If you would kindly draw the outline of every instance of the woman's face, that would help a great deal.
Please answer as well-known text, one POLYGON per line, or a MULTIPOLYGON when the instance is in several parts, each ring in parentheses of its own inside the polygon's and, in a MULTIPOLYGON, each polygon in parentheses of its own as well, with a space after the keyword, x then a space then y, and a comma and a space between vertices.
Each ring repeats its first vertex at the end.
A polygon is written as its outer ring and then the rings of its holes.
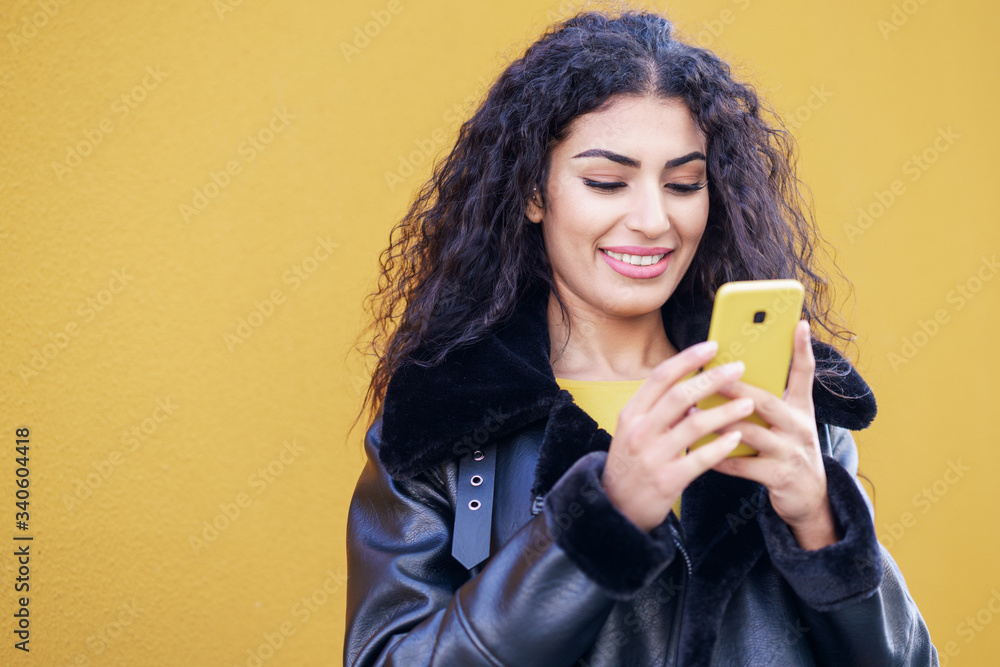
POLYGON ((633 317, 657 310, 666 302, 692 262, 707 221, 709 201, 706 183, 706 138, 682 100, 623 95, 602 111, 582 115, 571 122, 569 135, 553 149, 543 209, 530 201, 526 213, 531 222, 541 223, 545 246, 559 294, 571 309, 582 309, 595 316, 633 317))

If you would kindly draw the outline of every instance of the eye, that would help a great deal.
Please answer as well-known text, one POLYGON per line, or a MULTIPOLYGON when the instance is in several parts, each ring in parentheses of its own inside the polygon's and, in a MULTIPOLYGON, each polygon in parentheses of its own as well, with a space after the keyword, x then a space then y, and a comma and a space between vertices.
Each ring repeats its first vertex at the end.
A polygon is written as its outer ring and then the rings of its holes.
POLYGON ((708 182, 705 181, 701 183, 691 184, 669 184, 667 186, 679 194, 689 194, 702 189, 707 186, 708 182))
MULTIPOLYGON (((607 182, 595 181, 588 179, 583 179, 586 186, 605 192, 609 192, 617 190, 627 185, 622 182, 607 182)), ((705 181, 701 183, 691 184, 682 184, 674 183, 668 184, 665 186, 678 194, 689 194, 702 189, 709 183, 705 181)))
POLYGON ((605 182, 595 181, 587 179, 583 179, 585 185, 592 188, 603 191, 613 191, 625 186, 625 183, 621 182, 605 182))

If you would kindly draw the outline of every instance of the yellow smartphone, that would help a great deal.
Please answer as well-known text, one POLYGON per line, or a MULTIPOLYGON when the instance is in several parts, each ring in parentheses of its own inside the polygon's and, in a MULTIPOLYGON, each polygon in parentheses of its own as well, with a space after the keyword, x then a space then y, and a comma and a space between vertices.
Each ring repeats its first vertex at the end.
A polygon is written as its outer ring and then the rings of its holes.
MULTIPOLYGON (((804 287, 799 281, 791 279, 736 281, 721 285, 715 296, 708 337, 718 343, 718 353, 699 372, 737 360, 744 361, 745 370, 739 381, 762 388, 782 399, 787 384, 793 348, 794 330, 801 317, 804 297, 804 287)), ((696 404, 701 411, 720 405, 731 399, 715 393, 696 404)), ((754 456, 759 452, 742 441, 728 456, 754 456)), ((693 444, 691 449, 710 443, 718 436, 711 432, 693 444)), ((769 424, 754 412, 746 420, 769 429, 769 424)))

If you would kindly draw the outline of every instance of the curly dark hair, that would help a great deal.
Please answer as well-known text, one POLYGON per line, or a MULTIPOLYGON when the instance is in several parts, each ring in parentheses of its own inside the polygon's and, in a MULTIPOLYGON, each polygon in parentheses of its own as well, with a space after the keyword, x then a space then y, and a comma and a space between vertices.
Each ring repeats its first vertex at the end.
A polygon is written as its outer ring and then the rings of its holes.
MULTIPOLYGON (((365 334, 374 329, 368 353, 378 359, 358 419, 368 406, 372 419, 380 410, 391 375, 403 364, 436 365, 453 349, 478 341, 512 314, 521 294, 538 280, 555 290, 539 224, 524 224, 526 205, 533 186, 537 185, 543 202, 551 152, 576 117, 605 108, 616 95, 644 95, 684 100, 707 139, 709 214, 701 243, 676 292, 713 298, 719 285, 735 280, 796 278, 806 286, 805 318, 822 326, 830 336, 850 343, 855 335, 832 320, 829 277, 813 257, 821 239, 795 173, 795 140, 778 117, 749 85, 733 80, 729 66, 709 50, 678 41, 671 21, 659 14, 628 10, 613 13, 586 11, 550 27, 500 74, 471 118, 462 124, 452 151, 435 167, 405 216, 389 234, 389 246, 381 253, 378 290, 366 298, 373 318, 365 334), (772 125, 762 115, 774 117, 772 125)), ((843 370, 828 368, 816 375, 841 375, 843 370)))

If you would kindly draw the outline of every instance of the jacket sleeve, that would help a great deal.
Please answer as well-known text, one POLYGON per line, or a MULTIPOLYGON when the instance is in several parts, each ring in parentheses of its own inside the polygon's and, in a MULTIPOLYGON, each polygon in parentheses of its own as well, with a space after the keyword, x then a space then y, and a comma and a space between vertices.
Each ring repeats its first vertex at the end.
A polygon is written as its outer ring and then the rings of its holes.
POLYGON ((806 634, 821 665, 847 665, 924 666, 938 664, 938 656, 925 623, 907 588, 900 570, 886 548, 876 540, 873 506, 857 477, 858 457, 856 445, 850 431, 839 427, 830 427, 832 455, 824 455, 829 497, 840 540, 834 544, 812 551, 801 549, 787 525, 767 502, 758 516, 771 560, 798 596, 799 610, 808 629, 806 634))
POLYGON ((604 458, 596 451, 579 458, 546 495, 545 507, 492 554, 473 576, 451 556, 454 510, 448 481, 450 464, 403 481, 392 479, 379 462, 380 418, 369 429, 364 442, 368 460, 358 480, 350 506, 347 530, 348 583, 344 661, 347 666, 408 665, 572 665, 593 643, 616 599, 629 599, 670 564, 675 550, 667 522, 646 534, 611 506, 598 481, 604 458))

